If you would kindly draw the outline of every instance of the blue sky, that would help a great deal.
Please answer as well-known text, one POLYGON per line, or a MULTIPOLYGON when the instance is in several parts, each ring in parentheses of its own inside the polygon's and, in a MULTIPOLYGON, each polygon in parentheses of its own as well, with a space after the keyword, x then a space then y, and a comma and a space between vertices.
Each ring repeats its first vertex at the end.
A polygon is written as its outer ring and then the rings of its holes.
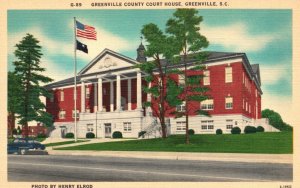
MULTIPOLYGON (((175 10, 56 10, 10 10, 8 13, 8 64, 9 70, 13 70, 12 63, 15 59, 13 53, 15 44, 19 42, 26 33, 30 33, 40 40, 43 48, 43 53, 42 64, 47 70, 46 74, 57 80, 74 76, 73 75, 74 37, 73 22, 73 17, 85 24, 96 27, 98 41, 84 40, 80 40, 84 43, 88 45, 89 51, 88 55, 78 51, 78 71, 82 68, 92 59, 106 47, 134 59, 136 58, 136 49, 140 42, 140 31, 143 25, 152 22, 156 24, 163 30, 165 29, 165 24, 175 10)), ((281 113, 285 121, 289 122, 290 107, 292 102, 292 10, 286 10, 210 10, 207 9, 203 10, 199 10, 199 15, 203 16, 204 21, 201 24, 201 33, 206 36, 210 43, 210 45, 207 50, 230 52, 246 52, 251 64, 260 64, 262 82, 263 98, 262 103, 263 109, 268 108, 273 109, 281 113)))

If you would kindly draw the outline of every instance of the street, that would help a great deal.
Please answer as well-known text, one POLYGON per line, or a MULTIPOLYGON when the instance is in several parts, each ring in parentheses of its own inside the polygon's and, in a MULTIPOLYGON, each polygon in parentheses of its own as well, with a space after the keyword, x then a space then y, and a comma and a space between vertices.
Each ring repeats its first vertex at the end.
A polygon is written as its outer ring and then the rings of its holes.
POLYGON ((8 181, 17 182, 101 182, 105 181, 112 182, 168 182, 179 182, 183 181, 200 182, 286 182, 292 181, 293 173, 293 169, 292 164, 258 163, 235 162, 221 161, 193 161, 175 160, 153 159, 143 159, 129 158, 89 156, 55 155, 42 155, 44 156, 32 155, 19 156, 17 155, 8 155, 8 181))

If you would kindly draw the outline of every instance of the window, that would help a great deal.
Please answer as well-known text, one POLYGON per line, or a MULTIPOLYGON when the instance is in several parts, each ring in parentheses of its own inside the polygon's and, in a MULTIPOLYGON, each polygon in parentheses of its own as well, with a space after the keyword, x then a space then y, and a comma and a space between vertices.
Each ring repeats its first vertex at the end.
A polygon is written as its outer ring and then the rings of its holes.
POLYGON ((93 124, 87 124, 87 132, 93 132, 94 128, 93 124))
POLYGON ((232 67, 226 67, 225 70, 225 83, 229 83, 232 82, 232 67))
POLYGON ((180 121, 176 122, 176 131, 186 131, 186 122, 184 121, 180 121))
POLYGON ((232 129, 233 127, 233 120, 232 119, 228 119, 227 121, 226 119, 226 129, 232 129))
POLYGON ((246 111, 248 111, 248 102, 246 100, 246 106, 245 104, 246 108, 246 111))
POLYGON ((249 113, 251 113, 251 105, 249 103, 249 113))
POLYGON ((245 109, 245 100, 243 98, 243 109, 245 109))
MULTIPOLYGON (((73 110, 72 111, 72 118, 75 118, 75 110, 73 110)), ((76 110, 77 111, 77 118, 79 118, 79 110, 76 110)))
POLYGON ((213 130, 214 128, 213 120, 204 120, 206 121, 201 121, 201 129, 204 130, 213 130))
POLYGON ((228 109, 232 109, 233 107, 233 98, 231 97, 226 97, 225 100, 225 108, 228 109))
POLYGON ((59 112, 59 119, 65 119, 66 113, 66 111, 62 110, 60 111, 59 112))
POLYGON ((180 105, 177 105, 176 107, 176 111, 181 112, 185 112, 186 108, 185 101, 180 105))
POLYGON ((185 75, 180 75, 179 73, 178 78, 178 84, 181 85, 185 85, 185 75))
POLYGON ((64 101, 64 91, 62 89, 60 92, 60 101, 64 101))
POLYGON ((203 81, 203 85, 210 85, 210 71, 209 70, 205 70, 203 75, 204 75, 203 81))
POLYGON ((86 99, 90 98, 90 88, 87 87, 86 90, 86 99))
POLYGON ((213 110, 214 108, 214 100, 212 99, 208 99, 206 100, 201 102, 201 109, 204 110, 213 110))
POLYGON ((126 132, 131 132, 132 130, 131 122, 123 122, 123 130, 126 132))

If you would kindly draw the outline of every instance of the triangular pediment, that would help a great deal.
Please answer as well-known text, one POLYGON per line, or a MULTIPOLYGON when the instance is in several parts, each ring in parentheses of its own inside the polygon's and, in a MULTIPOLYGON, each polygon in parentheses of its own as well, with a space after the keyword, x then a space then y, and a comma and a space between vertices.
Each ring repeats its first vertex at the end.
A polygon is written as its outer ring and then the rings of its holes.
POLYGON ((138 62, 130 58, 113 51, 108 49, 105 49, 97 56, 86 66, 79 72, 79 75, 90 74, 92 73, 103 72, 110 70, 121 69, 119 68, 124 68, 128 67, 129 68, 133 66, 138 63, 138 62))

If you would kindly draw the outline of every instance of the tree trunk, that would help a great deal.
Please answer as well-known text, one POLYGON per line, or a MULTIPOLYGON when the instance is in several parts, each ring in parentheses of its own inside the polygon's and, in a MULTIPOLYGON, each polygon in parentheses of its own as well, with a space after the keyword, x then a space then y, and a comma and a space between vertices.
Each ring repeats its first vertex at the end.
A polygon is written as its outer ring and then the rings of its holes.
POLYGON ((13 112, 9 112, 8 115, 8 134, 9 138, 11 136, 13 136, 13 131, 15 127, 15 113, 13 112))

